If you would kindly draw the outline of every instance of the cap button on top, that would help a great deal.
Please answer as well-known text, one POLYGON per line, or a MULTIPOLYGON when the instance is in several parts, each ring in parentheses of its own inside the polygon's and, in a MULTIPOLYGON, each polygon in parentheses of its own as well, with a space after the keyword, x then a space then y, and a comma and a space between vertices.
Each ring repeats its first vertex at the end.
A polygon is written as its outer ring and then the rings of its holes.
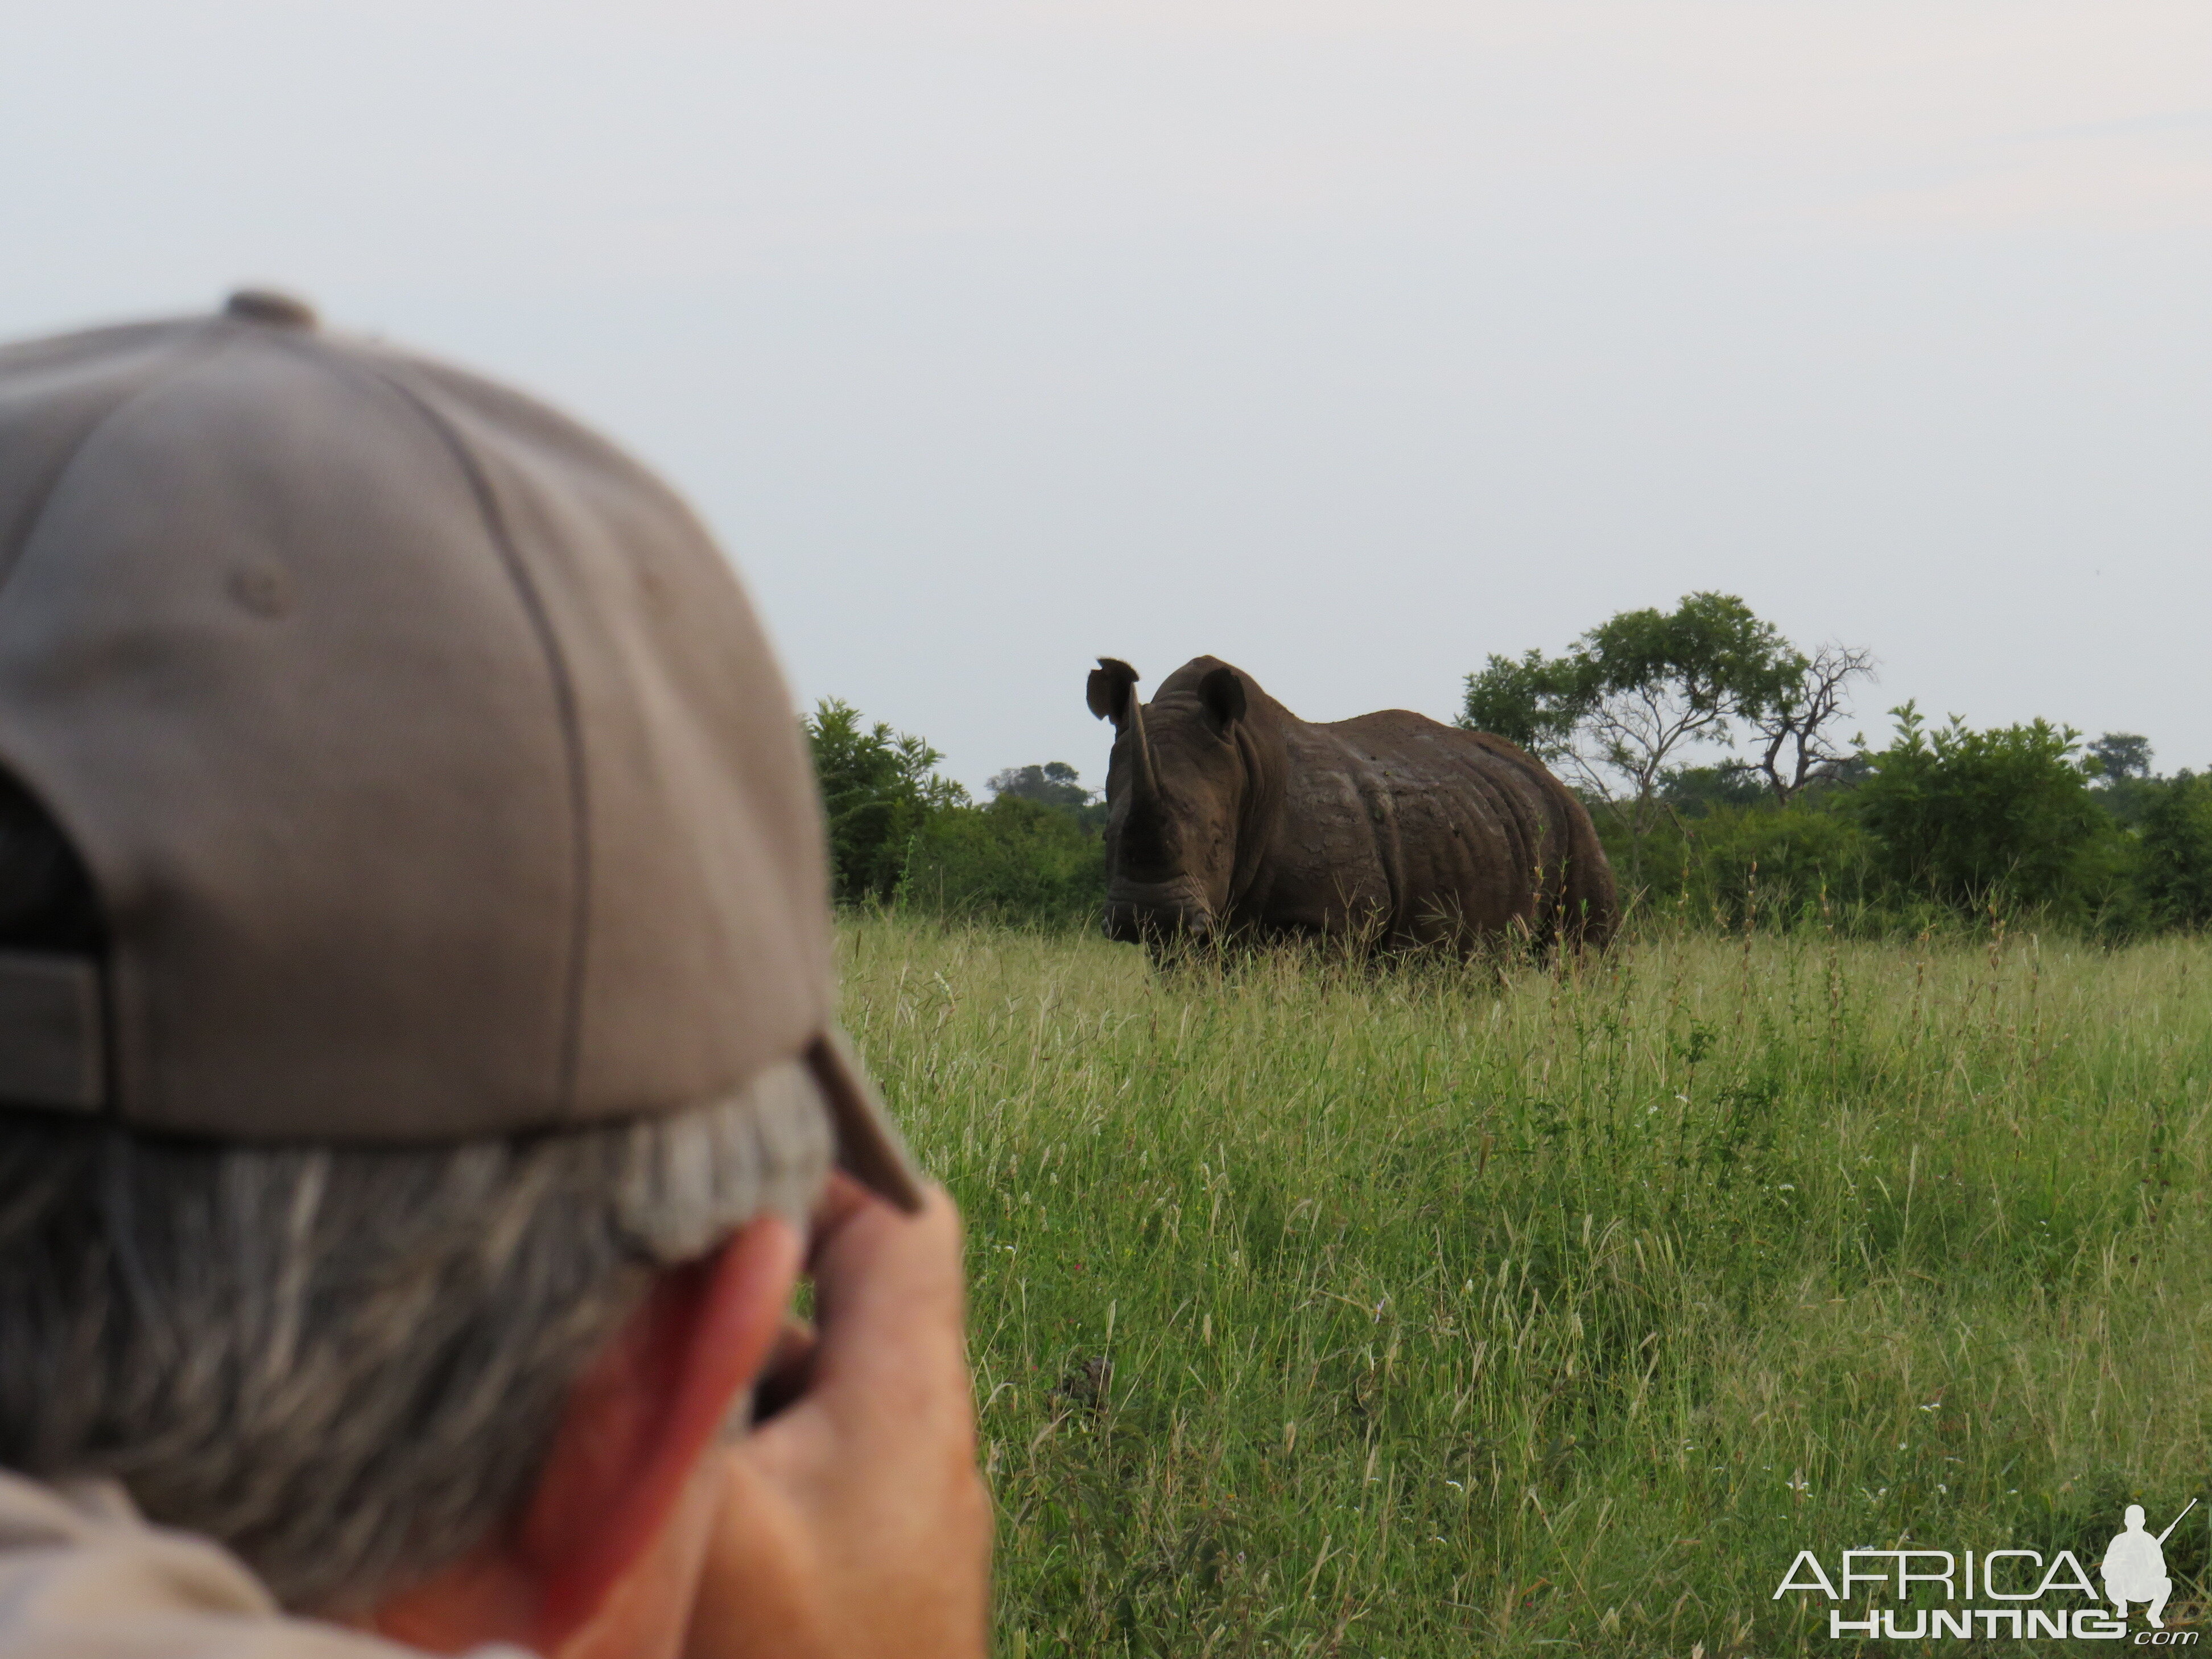
POLYGON ((319 319, 313 308, 301 299, 278 291, 251 289, 233 292, 225 302, 224 313, 231 318, 275 326, 307 330, 315 329, 319 319))

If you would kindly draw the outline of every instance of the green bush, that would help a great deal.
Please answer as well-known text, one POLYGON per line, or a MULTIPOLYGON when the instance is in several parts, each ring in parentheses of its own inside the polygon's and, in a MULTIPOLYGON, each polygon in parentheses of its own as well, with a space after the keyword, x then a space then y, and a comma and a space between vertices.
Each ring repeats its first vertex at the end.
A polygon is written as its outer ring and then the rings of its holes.
POLYGON ((1861 912, 1872 896, 1875 849, 1866 832, 1851 816, 1817 805, 1796 804, 1783 809, 1768 805, 1716 808, 1697 824, 1694 867, 1698 887, 1692 897, 1731 930, 1749 920, 1762 927, 1833 919, 1841 912, 1861 912))
POLYGON ((860 712, 841 700, 828 697, 802 723, 822 792, 827 818, 833 891, 839 902, 889 902, 902 881, 914 839, 933 815, 965 805, 966 791, 934 771, 942 756, 921 738, 895 732, 884 721, 864 728, 860 712))
POLYGON ((1956 719, 1931 730, 1910 702, 1897 710, 1897 737, 1888 749, 1871 757, 1872 774, 1853 793, 1855 813, 1872 838, 1878 867, 1900 896, 1924 898, 1962 913, 2027 906, 2078 915, 2095 910, 2110 889, 2121 856, 2118 827, 2094 799, 2087 775, 2075 759, 2076 732, 2044 720, 1975 732, 1956 719))
MULTIPOLYGON (((1870 836, 1846 807, 1846 793, 1822 789, 1779 808, 1768 800, 1736 803, 1703 801, 1662 818, 1644 840, 1644 883, 1634 902, 1644 915, 1671 923, 1736 930, 1750 918, 1759 928, 1787 930, 1799 925, 1843 927, 1856 933, 1888 926, 1882 908, 1887 896, 1870 836)), ((1593 816, 1617 872, 1623 871, 1629 831, 1624 816, 1601 806, 1593 816)))
POLYGON ((1099 916, 1104 892, 1103 841, 1072 811, 1004 793, 986 807, 948 807, 930 816, 914 837, 899 896, 901 902, 944 915, 1058 927, 1094 925, 1099 916))
POLYGON ((2148 927, 2203 928, 2212 922, 2212 775, 2197 776, 2185 770, 2172 779, 2136 780, 2142 806, 2131 884, 2148 927))

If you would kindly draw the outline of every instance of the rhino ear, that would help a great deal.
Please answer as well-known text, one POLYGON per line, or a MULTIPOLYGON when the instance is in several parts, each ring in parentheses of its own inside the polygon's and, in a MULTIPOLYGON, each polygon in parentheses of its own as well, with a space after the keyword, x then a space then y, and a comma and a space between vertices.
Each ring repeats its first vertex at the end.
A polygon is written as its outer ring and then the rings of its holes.
POLYGON ((1130 665, 1117 659, 1100 658, 1099 667, 1090 673, 1086 686, 1086 703, 1091 713, 1098 719, 1111 719, 1118 728, 1127 718, 1127 706, 1133 687, 1140 677, 1130 665))
POLYGON ((1201 701, 1216 728, 1224 732, 1230 726, 1244 716, 1248 707, 1246 689, 1240 675, 1233 669, 1223 665, 1209 671, 1201 679, 1199 690, 1201 701))

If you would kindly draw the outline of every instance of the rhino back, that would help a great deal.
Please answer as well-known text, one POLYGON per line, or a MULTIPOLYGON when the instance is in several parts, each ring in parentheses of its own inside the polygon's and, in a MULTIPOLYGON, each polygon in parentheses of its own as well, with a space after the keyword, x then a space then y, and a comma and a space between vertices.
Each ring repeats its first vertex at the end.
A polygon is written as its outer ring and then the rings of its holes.
POLYGON ((1612 884, 1581 805, 1540 765, 1500 739, 1448 726, 1407 711, 1390 709, 1323 726, 1302 723, 1288 736, 1290 773, 1266 878, 1254 886, 1262 926, 1334 931, 1349 922, 1380 924, 1389 944, 1403 945, 1519 925, 1548 935, 1574 899, 1567 878, 1571 866, 1597 866, 1582 876, 1601 875, 1608 923, 1612 884))

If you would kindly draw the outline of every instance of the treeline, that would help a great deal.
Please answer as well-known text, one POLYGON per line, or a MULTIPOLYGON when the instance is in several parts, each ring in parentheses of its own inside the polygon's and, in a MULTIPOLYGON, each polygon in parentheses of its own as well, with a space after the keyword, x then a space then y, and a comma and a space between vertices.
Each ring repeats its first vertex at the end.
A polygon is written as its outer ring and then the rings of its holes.
POLYGON ((894 904, 949 915, 1048 927, 1089 926, 1097 920, 1104 892, 1103 807, 1082 787, 1074 769, 1060 762, 1006 769, 988 781, 994 799, 977 805, 963 787, 936 772, 942 756, 922 739, 880 722, 868 724, 851 705, 829 698, 802 722, 825 799, 835 896, 845 904, 894 904))
MULTIPOLYGON (((1854 697, 1875 678, 1871 653, 1837 643, 1803 652, 1731 594, 1693 593, 1674 609, 1619 612, 1557 655, 1494 656, 1467 681, 1459 724, 1508 736, 1554 768, 1589 804, 1633 914, 1688 927, 1821 927, 1873 933, 2002 921, 2117 938, 2212 926, 2212 775, 2155 773, 2149 744, 2138 734, 2107 733, 2094 741, 2044 720, 1986 729, 1929 720, 1909 701, 1889 711, 1893 727, 1881 747, 1847 730, 1854 697)), ((1103 900, 1103 805, 1064 763, 1009 769, 991 779, 985 804, 938 772, 938 750, 832 698, 804 721, 828 809, 836 892, 842 902, 895 904, 951 915, 1054 927, 1091 925, 1103 900)))
POLYGON ((2040 721, 1977 732, 1954 722, 1933 727, 1908 702, 1887 748, 1850 756, 1849 765, 1784 804, 1742 771, 1724 764, 1672 770, 1656 792, 1656 812, 1640 835, 1618 802, 1593 803, 1601 837, 1623 878, 1639 867, 1638 909, 1725 928, 1818 924, 1874 933, 2006 918, 2114 938, 2212 925, 2212 776, 2099 770, 2101 747, 2137 748, 2141 739, 2118 733, 2083 748, 2070 732, 2040 721))
POLYGON ((1674 610, 1623 611, 1584 635, 1560 656, 1493 657, 1468 680, 1460 724, 1511 737, 1565 776, 1589 805, 1624 889, 1640 912, 1730 927, 1811 923, 1876 932, 2005 918, 2114 937, 2212 924, 2212 776, 2154 774, 2149 744, 2138 734, 2108 733, 2094 742, 2044 720, 1978 731, 1954 719, 1934 725, 1909 701, 1890 710, 1893 730, 1881 748, 1844 735, 1853 693, 1874 677, 1871 653, 1832 643, 1807 654, 1730 594, 1694 593, 1674 610))

